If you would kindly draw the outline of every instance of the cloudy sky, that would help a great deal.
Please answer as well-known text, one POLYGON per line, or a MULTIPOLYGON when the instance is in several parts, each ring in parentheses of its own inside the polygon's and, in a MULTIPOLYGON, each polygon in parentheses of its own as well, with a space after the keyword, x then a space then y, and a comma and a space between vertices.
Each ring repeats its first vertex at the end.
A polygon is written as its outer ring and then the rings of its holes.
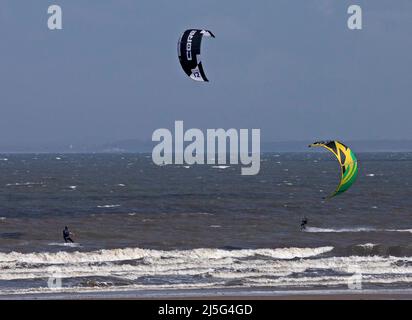
POLYGON ((105 143, 125 139, 150 140, 153 131, 160 127, 173 128, 174 120, 185 120, 185 127, 212 128, 262 128, 262 140, 271 141, 328 139, 412 139, 412 1, 408 0, 340 0, 195 1, 183 0, 80 0, 50 1, 2 0, 0 4, 0 145, 105 143), (203 40, 203 61, 210 83, 197 83, 186 77, 178 62, 176 44, 181 33, 187 28, 208 28, 217 38, 203 40), (63 31, 49 31, 47 27, 47 7, 52 4, 62 5, 63 13, 63 31), (363 10, 363 31, 350 31, 347 27, 347 7, 352 4, 360 4, 363 10))

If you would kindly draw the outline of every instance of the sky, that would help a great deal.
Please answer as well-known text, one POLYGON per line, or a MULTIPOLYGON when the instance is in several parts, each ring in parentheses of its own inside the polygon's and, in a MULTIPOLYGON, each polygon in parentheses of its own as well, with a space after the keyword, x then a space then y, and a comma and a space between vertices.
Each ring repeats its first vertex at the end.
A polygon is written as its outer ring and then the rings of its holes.
POLYGON ((412 0, 286 0, 250 1, 212 0, 204 1, 174 0, 54 0, 0 0, 0 146, 39 145, 51 143, 68 144, 108 143, 126 139, 151 140, 152 132, 159 128, 173 129, 174 120, 183 120, 186 128, 261 129, 261 141, 315 140, 328 139, 353 140, 412 139, 412 36, 412 0), (204 39, 202 46, 202 60, 210 83, 198 83, 189 79, 180 67, 177 55, 177 39, 188 28, 206 28, 216 35, 215 39, 204 39), (63 30, 50 31, 47 27, 48 7, 54 4, 61 5, 63 12, 63 30), (361 5, 363 12, 363 29, 354 31, 347 28, 348 7, 353 4, 361 5))

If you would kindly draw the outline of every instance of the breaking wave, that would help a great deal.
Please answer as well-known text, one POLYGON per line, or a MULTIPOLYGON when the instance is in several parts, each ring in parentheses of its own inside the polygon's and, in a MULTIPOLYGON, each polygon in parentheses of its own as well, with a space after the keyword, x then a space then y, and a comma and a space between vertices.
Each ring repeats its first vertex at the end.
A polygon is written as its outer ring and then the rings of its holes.
MULTIPOLYGON (((16 287, 0 288, 0 294, 15 293, 22 293, 21 281, 26 281, 25 292, 29 293, 34 291, 47 292, 47 278, 59 277, 65 285, 59 291, 80 292, 86 290, 102 291, 115 290, 166 289, 259 287, 282 288, 299 288, 347 286, 348 280, 356 272, 362 274, 362 283, 366 285, 387 284, 396 283, 401 286, 409 286, 412 279, 412 257, 385 257, 374 255, 331 256, 331 252, 336 253, 333 247, 310 248, 245 249, 235 250, 214 249, 172 250, 168 251, 133 248, 102 250, 87 252, 56 252, 22 253, 16 252, 0 253, 0 281, 11 283, 18 280, 16 287), (45 283, 39 287, 39 281, 45 283)), ((358 250, 376 248, 376 245, 357 245, 358 250)))
POLYGON ((46 263, 59 264, 74 263, 97 262, 106 262, 142 259, 150 260, 161 259, 194 260, 194 261, 203 260, 232 259, 246 258, 258 255, 264 257, 275 259, 283 259, 306 258, 316 256, 333 250, 333 247, 321 247, 317 248, 289 248, 267 249, 249 249, 233 250, 211 249, 173 250, 169 251, 134 248, 113 249, 88 252, 67 252, 63 251, 55 253, 46 252, 34 253, 20 253, 16 252, 6 253, 0 253, 0 263, 15 261, 30 263, 46 263))

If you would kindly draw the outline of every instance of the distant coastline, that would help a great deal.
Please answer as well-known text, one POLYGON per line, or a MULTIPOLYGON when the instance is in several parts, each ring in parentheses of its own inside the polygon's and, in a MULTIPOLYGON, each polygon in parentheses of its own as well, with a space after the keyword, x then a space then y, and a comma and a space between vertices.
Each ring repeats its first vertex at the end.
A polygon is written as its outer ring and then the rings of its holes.
MULTIPOLYGON (((116 141, 111 143, 97 144, 71 144, 51 143, 39 144, 41 143, 10 145, 0 144, 0 154, 21 153, 151 153, 155 143, 150 141, 134 140, 133 139, 116 141)), ((412 140, 343 140, 345 144, 350 145, 353 150, 357 152, 412 152, 412 140)), ((284 153, 285 152, 313 152, 306 146, 313 141, 309 140, 296 141, 263 141, 261 144, 261 152, 265 153, 276 152, 284 153)))

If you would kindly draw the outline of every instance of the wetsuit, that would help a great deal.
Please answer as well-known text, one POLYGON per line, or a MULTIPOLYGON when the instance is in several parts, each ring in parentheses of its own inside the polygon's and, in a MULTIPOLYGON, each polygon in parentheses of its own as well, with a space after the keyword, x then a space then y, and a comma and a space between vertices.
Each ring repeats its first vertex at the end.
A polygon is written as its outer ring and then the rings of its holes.
POLYGON ((71 238, 70 235, 71 235, 69 230, 66 227, 63 231, 63 236, 64 240, 66 243, 69 242, 73 243, 74 242, 71 238))
POLYGON ((301 230, 305 230, 306 229, 306 225, 308 222, 306 218, 304 218, 301 223, 300 228, 301 226, 301 230))

